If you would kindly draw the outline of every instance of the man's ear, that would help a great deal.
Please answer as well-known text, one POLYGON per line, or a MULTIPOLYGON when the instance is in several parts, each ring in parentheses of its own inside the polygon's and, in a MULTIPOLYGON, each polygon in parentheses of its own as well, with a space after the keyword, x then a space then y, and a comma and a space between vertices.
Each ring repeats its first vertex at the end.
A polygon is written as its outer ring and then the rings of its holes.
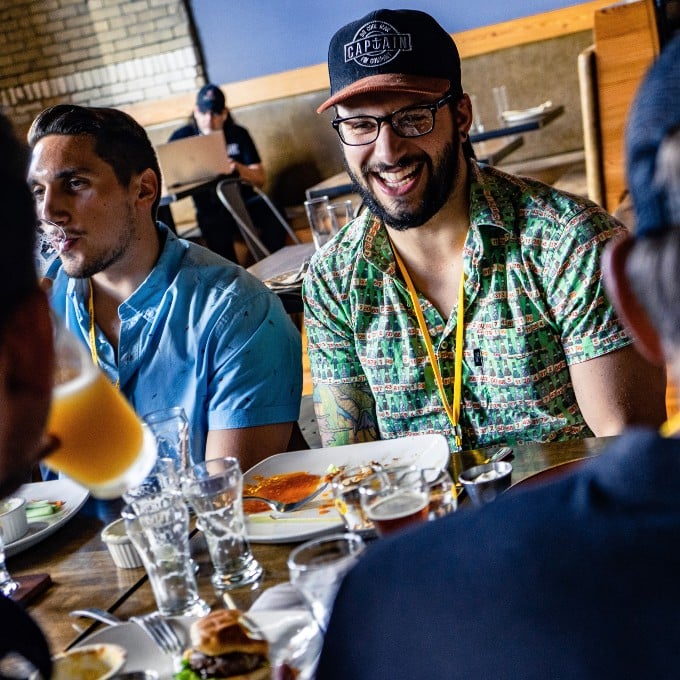
POLYGON ((466 139, 469 132, 472 122, 473 117, 471 101, 468 95, 465 92, 456 105, 455 114, 456 124, 460 132, 464 134, 466 139))
POLYGON ((626 273, 626 263, 635 242, 630 236, 619 240, 613 241, 608 244, 603 254, 602 263, 605 286, 611 301, 623 322, 635 339, 637 347, 641 354, 651 362, 658 365, 665 365, 665 356, 660 338, 645 309, 633 291, 626 273))
POLYGON ((135 182, 136 199, 146 207, 148 203, 149 209, 157 197, 160 190, 158 179, 155 172, 151 168, 147 168, 136 178, 135 182))

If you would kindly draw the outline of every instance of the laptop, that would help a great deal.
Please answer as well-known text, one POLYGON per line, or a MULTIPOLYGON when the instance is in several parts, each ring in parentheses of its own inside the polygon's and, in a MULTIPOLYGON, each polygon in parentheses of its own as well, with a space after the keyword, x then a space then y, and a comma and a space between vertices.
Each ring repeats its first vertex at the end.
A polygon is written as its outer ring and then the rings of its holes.
POLYGON ((178 193, 191 187, 214 179, 220 175, 228 175, 230 171, 230 162, 223 132, 219 131, 209 135, 198 135, 172 141, 156 146, 156 151, 162 174, 165 193, 178 193))

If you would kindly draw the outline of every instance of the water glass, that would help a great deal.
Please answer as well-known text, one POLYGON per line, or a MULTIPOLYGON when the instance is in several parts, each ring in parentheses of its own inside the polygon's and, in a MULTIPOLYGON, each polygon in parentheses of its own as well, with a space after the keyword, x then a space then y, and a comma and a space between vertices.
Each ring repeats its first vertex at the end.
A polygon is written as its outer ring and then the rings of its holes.
POLYGON ((480 114, 478 104, 478 99, 476 95, 470 94, 469 96, 471 101, 472 115, 472 122, 470 130, 470 134, 476 134, 484 132, 484 126, 480 114))
POLYGON ((442 468, 423 468, 421 472, 429 488, 429 504, 428 519, 433 520, 444 516, 457 510, 457 496, 454 483, 450 475, 446 469, 442 468))
POLYGON ((314 617, 322 630, 326 629, 335 597, 342 580, 346 574, 358 561, 365 548, 363 540, 356 533, 332 534, 331 535, 306 542, 295 548, 290 554, 287 561, 290 580, 308 604, 314 617))
POLYGON ((327 196, 323 196, 305 201, 304 204, 311 230, 315 246, 317 250, 330 240, 335 233, 328 209, 329 204, 329 200, 327 196))
POLYGON ((127 400, 93 362, 88 349, 53 314, 55 358, 55 370, 51 409, 45 431, 59 442, 58 448, 45 459, 45 464, 52 469, 62 472, 89 489, 93 496, 104 499, 117 498, 130 487, 139 484, 152 469, 156 461, 156 446, 153 434, 141 421, 127 400))
POLYGON ((332 477, 331 484, 335 506, 342 518, 348 531, 357 533, 364 537, 374 536, 375 530, 372 522, 367 516, 362 506, 359 488, 362 481, 373 473, 372 469, 365 466, 357 466, 344 469, 332 477))
POLYGON ((122 494, 123 500, 127 503, 132 503, 138 500, 150 499, 154 496, 161 494, 176 494, 179 498, 181 502, 184 502, 181 496, 180 488, 179 475, 175 469, 173 460, 165 458, 158 459, 154 468, 150 474, 142 480, 140 484, 130 487, 122 494))
POLYGON ((330 217, 332 230, 335 234, 350 221, 353 219, 354 208, 351 200, 337 202, 328 204, 327 209, 330 217))
POLYGON ((502 126, 505 122, 503 113, 509 110, 507 89, 505 85, 501 85, 492 88, 493 97, 495 103, 498 121, 502 126))
POLYGON ((181 485, 182 493, 192 507, 198 519, 198 524, 204 533, 214 570, 211 580, 214 586, 219 589, 235 588, 258 580, 263 572, 261 565, 253 557, 246 534, 242 500, 243 488, 243 478, 237 458, 226 458, 209 460, 191 467, 181 473, 181 485))
POLYGON ((189 535, 189 513, 185 503, 178 494, 166 494, 162 493, 135 500, 124 507, 122 512, 127 532, 142 560, 152 588, 159 612, 166 616, 200 616, 206 614, 210 608, 199 596, 193 565, 190 558, 189 535))
POLYGON ((421 471, 413 467, 394 467, 381 470, 368 477, 361 483, 359 488, 362 506, 368 518, 372 520, 378 534, 382 536, 399 531, 410 525, 428 520, 429 508, 429 487, 421 471))
POLYGON ((66 233, 60 226, 47 220, 39 220, 38 227, 35 238, 34 253, 34 261, 37 273, 39 277, 44 277, 48 275, 53 265, 58 258, 63 248, 66 238, 66 233))
POLYGON ((143 419, 155 436, 157 444, 159 458, 167 458, 173 460, 177 471, 188 468, 192 462, 190 449, 189 422, 183 407, 171 407, 146 414, 143 419))
POLYGON ((6 567, 5 546, 2 529, 0 526, 0 594, 8 597, 19 588, 19 583, 13 579, 6 567))

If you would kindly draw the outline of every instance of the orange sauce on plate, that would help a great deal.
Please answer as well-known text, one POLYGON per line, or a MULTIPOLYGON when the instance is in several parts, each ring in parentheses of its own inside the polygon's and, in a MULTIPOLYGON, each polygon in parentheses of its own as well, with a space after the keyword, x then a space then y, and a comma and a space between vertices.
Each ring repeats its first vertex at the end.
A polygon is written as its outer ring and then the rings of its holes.
MULTIPOLYGON (((322 477, 302 471, 285 473, 264 477, 259 476, 255 477, 255 483, 244 485, 243 495, 255 495, 286 503, 295 502, 314 492, 322 482, 322 477)), ((269 511, 270 507, 264 503, 257 501, 244 501, 244 511, 248 514, 269 511)))

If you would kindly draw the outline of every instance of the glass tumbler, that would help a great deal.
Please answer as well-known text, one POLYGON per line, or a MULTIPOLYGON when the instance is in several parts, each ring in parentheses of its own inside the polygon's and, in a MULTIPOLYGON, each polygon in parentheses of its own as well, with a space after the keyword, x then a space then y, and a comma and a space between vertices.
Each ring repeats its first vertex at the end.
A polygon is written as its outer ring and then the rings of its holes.
POLYGON ((242 499, 243 489, 243 477, 237 459, 229 457, 205 461, 181 472, 181 492, 196 513, 199 528, 204 532, 214 570, 211 580, 216 589, 235 588, 258 580, 264 571, 253 556, 246 533, 242 499))
POLYGON ((189 545, 189 511, 180 495, 175 493, 159 494, 136 499, 124 507, 122 513, 127 532, 142 560, 152 588, 159 612, 165 616, 200 615, 206 614, 210 608, 199 596, 189 545))

